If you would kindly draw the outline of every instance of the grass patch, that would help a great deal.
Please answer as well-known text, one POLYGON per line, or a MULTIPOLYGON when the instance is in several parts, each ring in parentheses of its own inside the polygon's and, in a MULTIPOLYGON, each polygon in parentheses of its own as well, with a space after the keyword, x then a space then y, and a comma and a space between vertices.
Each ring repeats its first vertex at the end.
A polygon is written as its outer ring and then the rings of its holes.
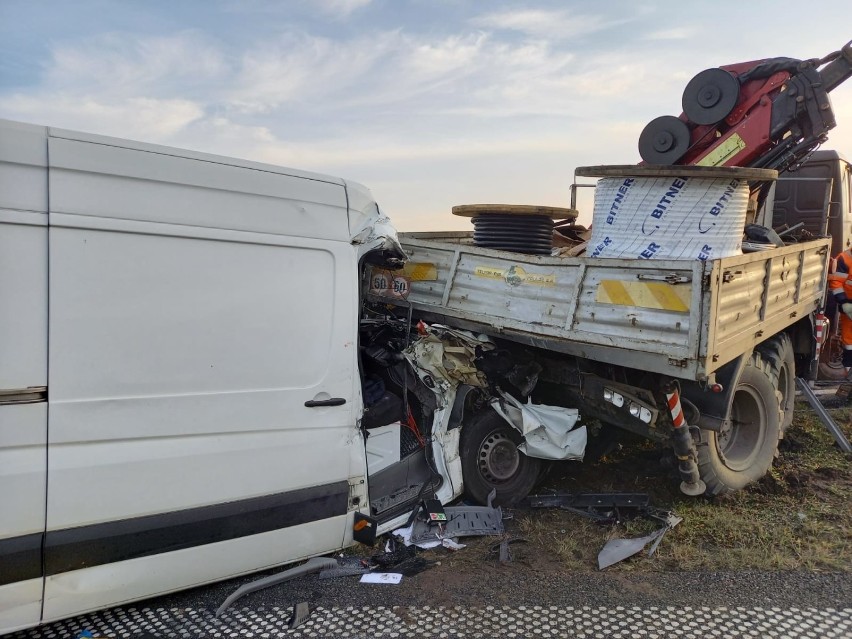
MULTIPOLYGON (((538 492, 648 492, 655 507, 674 510, 685 521, 668 533, 652 559, 641 554, 608 570, 784 570, 791 569, 848 571, 852 565, 852 460, 835 446, 832 438, 806 403, 798 403, 794 423, 783 442, 773 468, 761 481, 736 494, 714 499, 686 497, 678 492, 679 481, 674 471, 664 469, 658 461, 667 452, 646 441, 620 435, 620 443, 600 459, 581 464, 565 462, 556 465, 538 492)), ((658 527, 652 521, 636 520, 613 526, 600 526, 574 514, 565 511, 519 509, 509 531, 530 540, 528 552, 541 552, 557 558, 563 567, 578 570, 593 570, 601 547, 610 538, 643 536, 658 527)), ((852 409, 840 408, 829 411, 848 437, 852 436, 852 409)))

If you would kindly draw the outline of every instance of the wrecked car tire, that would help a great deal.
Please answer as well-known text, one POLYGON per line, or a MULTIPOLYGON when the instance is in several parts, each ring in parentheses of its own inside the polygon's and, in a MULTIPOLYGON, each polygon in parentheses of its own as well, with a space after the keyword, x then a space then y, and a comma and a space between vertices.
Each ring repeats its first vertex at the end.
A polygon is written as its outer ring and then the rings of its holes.
POLYGON ((485 505, 492 490, 496 489, 495 505, 510 505, 526 497, 538 481, 543 465, 541 460, 525 456, 516 448, 522 441, 521 434, 490 408, 478 413, 462 425, 460 451, 465 493, 472 500, 485 505))
POLYGON ((764 476, 771 466, 776 452, 781 428, 781 392, 777 389, 771 367, 759 351, 755 351, 746 364, 734 392, 728 412, 728 424, 719 432, 701 429, 697 450, 700 476, 707 486, 706 493, 709 497, 735 491, 764 476))

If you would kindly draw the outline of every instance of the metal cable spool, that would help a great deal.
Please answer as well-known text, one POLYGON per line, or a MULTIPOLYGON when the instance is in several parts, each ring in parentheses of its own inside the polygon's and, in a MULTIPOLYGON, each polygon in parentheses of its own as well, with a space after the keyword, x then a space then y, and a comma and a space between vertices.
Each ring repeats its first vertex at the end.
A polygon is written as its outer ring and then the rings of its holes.
POLYGON ((563 208, 539 206, 517 205, 487 205, 465 205, 453 207, 452 214, 471 218, 474 226, 473 243, 478 247, 537 255, 550 255, 553 247, 552 238, 555 219, 576 219, 578 211, 563 208))

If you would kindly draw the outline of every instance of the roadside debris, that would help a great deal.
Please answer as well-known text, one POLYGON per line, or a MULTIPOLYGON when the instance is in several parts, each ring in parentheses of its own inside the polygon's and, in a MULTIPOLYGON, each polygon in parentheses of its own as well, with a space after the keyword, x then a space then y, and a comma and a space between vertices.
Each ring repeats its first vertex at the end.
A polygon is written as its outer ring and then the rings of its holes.
POLYGON ((365 574, 373 570, 374 567, 369 560, 356 557, 341 557, 337 559, 337 566, 335 567, 322 570, 319 574, 319 579, 323 580, 347 576, 353 576, 365 574))
POLYGON ((529 505, 534 508, 556 508, 569 511, 601 524, 614 524, 641 516, 662 522, 663 527, 645 537, 609 540, 600 551, 598 558, 599 570, 608 567, 640 552, 652 542, 648 555, 653 555, 666 532, 684 520, 671 512, 650 506, 650 495, 643 493, 581 493, 573 494, 563 493, 548 495, 533 495, 528 498, 529 505))
POLYGON ((316 608, 307 602, 301 602, 294 605, 292 614, 288 621, 288 628, 293 629, 298 627, 304 623, 311 615, 316 608))
POLYGON ((507 536, 499 543, 494 545, 490 549, 490 554, 498 554, 498 561, 502 564, 512 563, 513 557, 511 550, 511 545, 519 543, 527 543, 526 539, 518 537, 514 538, 507 536))
POLYGON ((280 573, 256 580, 243 585, 228 597, 216 611, 215 616, 219 616, 237 600, 247 594, 305 575, 317 572, 327 568, 333 568, 338 565, 336 560, 323 557, 313 557, 303 564, 280 573))
POLYGON ((531 400, 524 404, 505 392, 500 391, 501 398, 494 398, 491 403, 492 408, 512 426, 523 435, 525 441, 518 446, 518 450, 530 457, 551 460, 582 460, 587 442, 587 431, 585 426, 574 428, 579 416, 577 409, 539 404, 533 404, 531 400))
POLYGON ((533 508, 556 508, 569 511, 602 524, 609 524, 616 523, 642 515, 658 511, 650 506, 650 498, 648 494, 642 493, 560 493, 548 495, 531 495, 528 499, 529 505, 533 508))
POLYGON ((615 564, 640 552, 650 543, 652 544, 648 554, 649 558, 654 554, 666 532, 683 521, 681 517, 668 513, 665 526, 647 536, 636 538, 613 539, 608 541, 601 550, 598 556, 598 565, 600 570, 615 564))
POLYGON ((433 548, 441 545, 453 550, 465 547, 454 540, 458 537, 473 536, 502 535, 504 529, 502 508, 492 506, 497 491, 492 489, 487 506, 457 506, 431 510, 427 501, 418 506, 414 519, 409 526, 395 530, 394 535, 399 536, 407 547, 413 545, 423 548, 433 548))
POLYGON ((394 538, 390 537, 386 540, 383 551, 373 555, 369 560, 379 566, 385 568, 393 567, 415 556, 415 549, 399 543, 394 538))
POLYGON ((362 583, 385 584, 399 584, 404 576, 400 573, 374 573, 376 572, 362 575, 360 581, 362 583))

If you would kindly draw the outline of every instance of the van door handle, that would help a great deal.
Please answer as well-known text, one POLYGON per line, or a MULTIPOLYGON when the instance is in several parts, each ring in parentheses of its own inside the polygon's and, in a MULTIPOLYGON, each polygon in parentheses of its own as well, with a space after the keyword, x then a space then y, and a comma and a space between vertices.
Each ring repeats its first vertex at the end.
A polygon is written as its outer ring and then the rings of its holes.
POLYGON ((310 400, 306 401, 304 405, 307 407, 337 406, 343 405, 347 402, 345 398, 329 398, 331 399, 319 400, 310 400))

